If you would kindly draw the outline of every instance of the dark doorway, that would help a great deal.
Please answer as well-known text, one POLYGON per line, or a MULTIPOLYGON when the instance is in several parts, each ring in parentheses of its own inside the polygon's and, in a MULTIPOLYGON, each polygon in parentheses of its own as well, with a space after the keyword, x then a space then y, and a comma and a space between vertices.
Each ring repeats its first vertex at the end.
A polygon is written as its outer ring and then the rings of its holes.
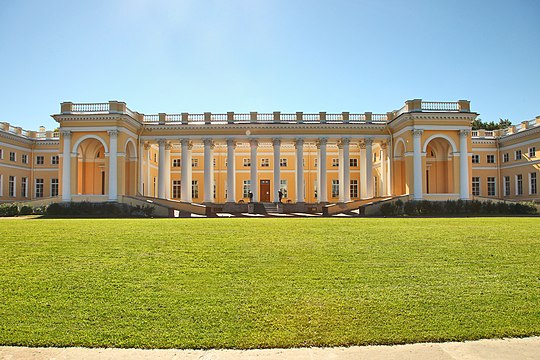
POLYGON ((270 180, 260 180, 260 201, 263 202, 270 202, 270 180))
POLYGON ((105 193, 105 172, 101 172, 101 195, 104 195, 105 193))

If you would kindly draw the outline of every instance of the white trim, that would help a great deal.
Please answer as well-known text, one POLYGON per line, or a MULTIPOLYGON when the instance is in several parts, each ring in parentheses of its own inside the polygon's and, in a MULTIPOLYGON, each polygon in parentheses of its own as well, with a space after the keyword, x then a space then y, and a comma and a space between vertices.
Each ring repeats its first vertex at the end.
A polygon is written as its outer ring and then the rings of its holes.
POLYGON ((494 152, 495 154, 496 150, 497 149, 488 148, 490 149, 486 148, 474 148, 473 146, 472 151, 475 152, 494 152))
POLYGON ((21 166, 17 165, 13 165, 6 163, 0 163, 0 168, 3 167, 16 169, 21 170, 25 170, 30 171, 32 170, 30 166, 26 167, 21 166))
POLYGON ((127 153, 127 145, 130 141, 132 144, 134 149, 135 157, 134 157, 136 160, 138 154, 137 149, 135 142, 132 138, 128 138, 125 143, 124 148, 124 153, 118 152, 118 156, 125 156, 125 153, 127 153))
POLYGON ((114 127, 109 126, 107 127, 63 127, 59 130, 68 130, 72 131, 72 136, 74 134, 73 133, 82 132, 106 132, 112 130, 117 130, 121 132, 123 132, 133 137, 137 138, 137 134, 136 134, 129 130, 124 128, 114 127))
POLYGON ((403 155, 407 154, 407 150, 406 143, 403 138, 400 137, 394 141, 394 157, 399 157, 396 150, 397 150, 397 144, 400 142, 402 142, 404 147, 404 151, 403 155))
POLYGON ((504 146, 502 146, 498 149, 503 150, 512 149, 514 148, 523 147, 523 146, 536 143, 536 144, 540 143, 539 139, 537 138, 523 142, 520 142, 516 144, 504 146))
POLYGON ((449 135, 441 134, 435 134, 426 139, 422 148, 423 149, 422 152, 425 153, 427 149, 427 146, 431 140, 438 138, 442 138, 447 140, 451 145, 452 147, 453 153, 458 153, 456 145, 453 139, 448 136, 449 135))
POLYGON ((3 174, 0 174, 0 197, 3 197, 3 174))
POLYGON ((468 126, 447 126, 429 125, 426 125, 422 126, 407 126, 395 133, 393 133, 393 136, 396 137, 408 131, 415 130, 436 130, 443 131, 464 130, 468 130, 472 129, 468 126))
POLYGON ((515 161, 522 161, 521 163, 503 166, 500 166, 500 169, 505 169, 523 166, 528 166, 533 165, 540 164, 540 160, 528 161, 523 161, 523 157, 522 160, 512 160, 515 161))
POLYGON ((30 148, 26 148, 15 145, 10 144, 8 143, 0 142, 0 145, 6 147, 12 148, 13 149, 27 152, 31 153, 31 149, 30 148))
MULTIPOLYGON (((72 146, 71 153, 77 153, 77 150, 79 146, 83 141, 92 138, 90 139, 95 139, 101 142, 104 147, 105 151, 105 153, 108 153, 108 147, 104 139, 103 139, 97 135, 91 134, 87 134, 78 139, 76 143, 72 146)), ((73 138, 73 133, 72 136, 73 138)))
POLYGON ((497 170, 497 166, 491 167, 483 166, 479 166, 477 167, 473 165, 473 170, 497 170))
MULTIPOLYGON (((206 136, 202 135, 179 135, 159 136, 155 135, 151 136, 148 135, 140 136, 140 141, 157 141, 157 139, 173 140, 180 141, 180 138, 184 139, 200 141, 202 142, 202 138, 208 137, 215 141, 216 140, 225 141, 229 138, 234 138, 235 140, 248 142, 251 139, 257 140, 262 142, 258 145, 258 148, 264 147, 262 140, 265 143, 271 144, 271 139, 278 136, 282 140, 290 140, 292 144, 297 137, 298 139, 298 135, 283 135, 279 133, 274 134, 268 134, 257 136, 250 136, 238 134, 239 135, 215 134, 210 134, 206 136)), ((326 137, 329 143, 328 146, 334 145, 332 143, 336 142, 344 137, 356 140, 362 140, 370 137, 375 142, 377 142, 390 139, 390 135, 371 134, 359 135, 345 133, 341 134, 334 134, 330 137, 326 134, 322 133, 319 135, 312 135, 309 137, 304 137, 304 140, 308 142, 313 142, 322 137, 326 137)))

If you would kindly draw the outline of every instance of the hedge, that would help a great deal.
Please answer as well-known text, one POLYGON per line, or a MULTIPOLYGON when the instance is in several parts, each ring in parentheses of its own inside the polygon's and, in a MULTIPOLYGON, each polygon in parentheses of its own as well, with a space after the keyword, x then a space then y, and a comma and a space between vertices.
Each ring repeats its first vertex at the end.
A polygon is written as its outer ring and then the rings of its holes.
POLYGON ((533 215, 537 213, 537 209, 534 203, 530 202, 515 203, 495 202, 489 201, 465 200, 430 201, 426 200, 416 201, 417 200, 408 201, 404 203, 399 200, 392 203, 391 202, 383 203, 380 208, 381 214, 385 216, 395 216, 399 215, 418 216, 431 216, 460 215, 533 215))

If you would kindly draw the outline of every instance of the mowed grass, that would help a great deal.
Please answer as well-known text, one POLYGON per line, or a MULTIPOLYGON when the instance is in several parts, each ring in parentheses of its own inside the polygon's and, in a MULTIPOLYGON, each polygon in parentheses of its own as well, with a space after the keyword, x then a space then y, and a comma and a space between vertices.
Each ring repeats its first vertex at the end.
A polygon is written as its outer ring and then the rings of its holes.
POLYGON ((162 348, 252 348, 383 344, 540 335, 540 218, 368 219, 319 219, 138 219, 0 220, 0 345, 162 348))

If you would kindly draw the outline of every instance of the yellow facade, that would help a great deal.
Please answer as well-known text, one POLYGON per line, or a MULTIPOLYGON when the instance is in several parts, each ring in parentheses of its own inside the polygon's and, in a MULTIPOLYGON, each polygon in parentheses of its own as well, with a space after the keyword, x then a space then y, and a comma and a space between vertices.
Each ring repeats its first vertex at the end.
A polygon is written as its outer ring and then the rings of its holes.
POLYGON ((427 102, 418 99, 407 101, 401 109, 383 114, 362 113, 318 114, 247 113, 243 114, 166 114, 146 115, 132 111, 122 102, 91 104, 61 103, 61 113, 53 116, 59 123, 59 132, 25 130, 0 122, 0 201, 15 201, 60 196, 64 202, 92 199, 115 201, 119 195, 165 198, 186 202, 220 204, 249 202, 248 191, 254 192, 256 202, 276 202, 279 189, 283 194, 282 202, 294 204, 339 203, 409 194, 414 198, 432 200, 483 197, 539 201, 537 186, 540 158, 540 118, 507 129, 493 132, 471 131, 471 123, 476 117, 468 101, 448 102, 427 102), (228 152, 234 153, 234 169, 228 162, 228 152), (182 182, 190 184, 189 188, 182 189, 182 182))

